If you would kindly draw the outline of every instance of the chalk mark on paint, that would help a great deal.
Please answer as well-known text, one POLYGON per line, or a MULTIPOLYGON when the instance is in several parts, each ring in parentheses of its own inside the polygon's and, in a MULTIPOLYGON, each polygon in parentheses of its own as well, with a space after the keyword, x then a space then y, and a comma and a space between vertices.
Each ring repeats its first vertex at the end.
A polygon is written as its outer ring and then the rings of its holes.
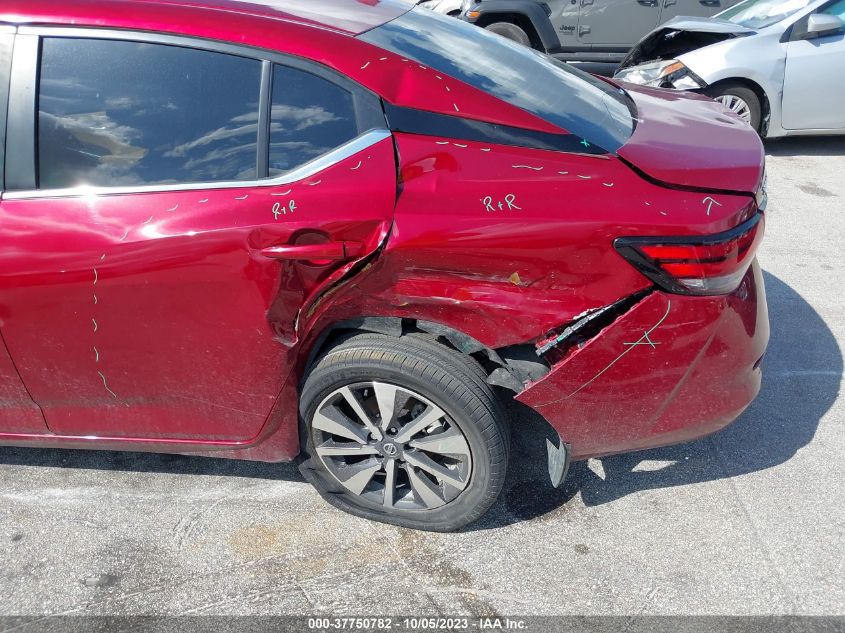
POLYGON ((717 201, 714 198, 707 196, 702 200, 702 204, 707 204, 707 210, 706 215, 709 216, 714 203, 718 206, 722 206, 722 204, 717 201))
POLYGON ((653 332, 665 321, 669 314, 671 309, 671 300, 668 300, 665 314, 660 318, 656 324, 646 331, 637 343, 628 345, 624 351, 602 370, 595 375, 595 376, 569 395, 554 401, 546 403, 540 406, 544 407, 569 399, 591 384, 605 373, 628 353, 636 347, 639 342, 648 337, 653 332))
POLYGON ((370 63, 368 60, 361 68, 362 70, 367 68, 370 64, 370 63))
POLYGON ((310 186, 315 186, 319 185, 322 181, 323 180, 318 180, 318 181, 307 183, 310 186))
POLYGON ((118 398, 117 394, 109 388, 105 375, 102 372, 98 371, 98 375, 101 377, 104 387, 109 394, 110 394, 116 399, 118 398))
POLYGON ((233 199, 238 200, 245 200, 249 197, 248 194, 246 194, 240 197, 236 197, 233 199))
POLYGON ((166 210, 166 212, 172 212, 178 209, 179 208, 179 204, 177 204, 171 208, 166 210))
POLYGON ((527 165, 513 165, 511 166, 515 169, 528 169, 536 171, 540 171, 544 169, 545 168, 541 166, 539 167, 535 167, 527 165))
POLYGON ((271 196, 285 196, 290 194, 292 190, 289 189, 288 191, 280 193, 271 193, 271 196))
POLYGON ((129 231, 129 229, 126 229, 126 230, 121 238, 119 238, 119 241, 124 241, 128 235, 129 231))
POLYGON ((153 216, 151 216, 145 221, 141 223, 144 225, 148 224, 153 220, 153 216))
POLYGON ((197 202, 199 203, 206 203, 210 200, 207 198, 206 199, 202 199, 197 202))
POLYGON ((363 162, 361 161, 359 161, 357 165, 354 167, 349 168, 354 171, 355 170, 357 170, 362 166, 363 162))
POLYGON ((613 187, 614 185, 614 183, 610 182, 612 183, 602 183, 603 186, 608 187, 613 187))
POLYGON ((95 356, 95 363, 99 363, 99 352, 95 345, 94 347, 93 345, 93 349, 95 356))
POLYGON ((92 318, 93 327, 93 331, 95 334, 98 330, 98 324, 96 320, 97 319, 92 318))

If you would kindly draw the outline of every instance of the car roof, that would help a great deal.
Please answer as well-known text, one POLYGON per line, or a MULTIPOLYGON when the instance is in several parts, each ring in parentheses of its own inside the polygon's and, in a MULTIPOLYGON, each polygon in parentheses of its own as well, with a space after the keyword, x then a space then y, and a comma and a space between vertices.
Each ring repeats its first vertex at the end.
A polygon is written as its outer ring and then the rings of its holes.
POLYGON ((40 0, 36 4, 30 0, 4 0, 0 9, 0 22, 19 24, 53 22, 61 22, 63 9, 79 9, 80 5, 95 4, 101 21, 108 23, 109 14, 117 15, 136 14, 140 16, 156 7, 168 7, 217 11, 296 22, 357 35, 398 17, 410 10, 412 4, 402 0, 111 0, 107 2, 86 0, 40 0))

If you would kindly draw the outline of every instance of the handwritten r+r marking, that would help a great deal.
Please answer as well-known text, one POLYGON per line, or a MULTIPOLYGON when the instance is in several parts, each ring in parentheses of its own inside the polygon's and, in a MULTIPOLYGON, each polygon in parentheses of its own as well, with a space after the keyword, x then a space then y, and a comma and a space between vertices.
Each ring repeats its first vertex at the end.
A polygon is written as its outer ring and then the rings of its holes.
POLYGON ((495 212, 496 210, 503 211, 507 206, 507 210, 522 210, 522 208, 516 204, 516 196, 513 194, 508 194, 504 197, 504 201, 498 201, 494 203, 494 200, 492 196, 487 196, 481 200, 487 212, 495 212))

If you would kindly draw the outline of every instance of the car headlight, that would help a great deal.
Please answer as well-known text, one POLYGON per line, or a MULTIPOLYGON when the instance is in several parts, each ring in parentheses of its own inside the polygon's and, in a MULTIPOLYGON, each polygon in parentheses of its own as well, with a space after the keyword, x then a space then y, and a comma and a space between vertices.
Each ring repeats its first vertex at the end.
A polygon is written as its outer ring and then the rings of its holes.
POLYGON ((767 170, 764 168, 763 176, 762 177, 760 187, 756 194, 756 198, 757 206, 760 211, 766 211, 768 200, 768 186, 767 170))
POLYGON ((681 62, 677 60, 663 60, 639 65, 623 69, 617 72, 613 78, 620 80, 647 86, 678 89, 697 89, 705 87, 706 83, 691 71, 681 62))

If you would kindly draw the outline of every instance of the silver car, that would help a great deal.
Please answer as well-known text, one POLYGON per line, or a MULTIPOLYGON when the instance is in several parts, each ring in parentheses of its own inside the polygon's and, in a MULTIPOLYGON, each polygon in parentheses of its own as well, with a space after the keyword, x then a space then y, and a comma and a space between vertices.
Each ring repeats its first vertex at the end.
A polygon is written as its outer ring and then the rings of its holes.
POLYGON ((700 92, 718 100, 746 121, 764 137, 819 134, 845 134, 845 0, 746 0, 708 19, 676 18, 654 30, 634 46, 615 74, 616 79, 648 86, 700 92))

